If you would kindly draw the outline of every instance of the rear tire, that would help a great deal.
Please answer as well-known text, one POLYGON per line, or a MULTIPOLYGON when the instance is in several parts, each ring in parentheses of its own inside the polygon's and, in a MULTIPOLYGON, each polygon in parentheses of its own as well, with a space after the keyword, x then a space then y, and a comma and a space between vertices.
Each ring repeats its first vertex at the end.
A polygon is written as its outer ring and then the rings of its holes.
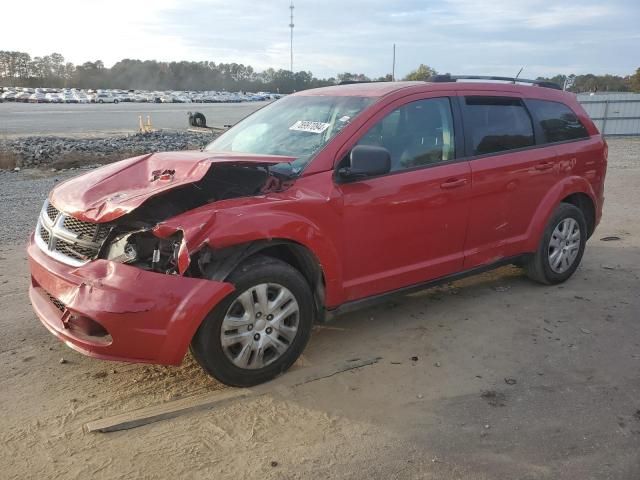
POLYGON ((230 275, 227 280, 235 286, 236 290, 215 307, 200 326, 191 343, 191 351, 202 368, 209 374, 225 384, 240 387, 248 387, 268 381, 283 373, 293 364, 303 351, 309 339, 314 318, 314 302, 310 287, 302 274, 285 262, 268 256, 257 255, 244 261, 230 275), (287 300, 280 306, 279 298, 287 300))
POLYGON ((572 204, 561 203, 553 213, 546 227, 537 251, 528 261, 525 267, 528 277, 540 283, 548 285, 562 283, 572 276, 579 265, 583 255, 588 235, 586 220, 581 210, 572 204))

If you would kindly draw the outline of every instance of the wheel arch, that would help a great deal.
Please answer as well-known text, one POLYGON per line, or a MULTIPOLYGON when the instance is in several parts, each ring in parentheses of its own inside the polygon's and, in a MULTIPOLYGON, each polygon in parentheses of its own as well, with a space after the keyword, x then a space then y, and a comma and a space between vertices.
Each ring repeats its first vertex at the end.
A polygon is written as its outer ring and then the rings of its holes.
POLYGON ((561 203, 568 203, 573 205, 580 209, 585 217, 587 224, 587 230, 588 234, 587 238, 590 238, 595 229, 596 212, 594 203, 590 196, 583 192, 576 192, 564 197, 561 201, 561 203))
POLYGON ((269 240, 258 240, 217 250, 211 250, 200 252, 196 260, 206 278, 217 281, 225 281, 229 276, 240 264, 248 259, 257 255, 263 255, 278 259, 288 264, 300 272, 310 285, 314 298, 316 310, 316 319, 323 320, 326 298, 326 282, 325 273, 321 263, 315 254, 306 246, 289 239, 271 239, 269 240))
POLYGON ((539 242, 550 217, 559 204, 563 202, 570 203, 578 207, 584 212, 583 208, 589 212, 591 224, 588 219, 589 233, 589 237, 594 232, 596 224, 596 197, 592 187, 588 181, 582 177, 575 176, 568 177, 559 182, 550 189, 540 203, 530 223, 526 236, 525 252, 534 252, 538 248, 539 242))

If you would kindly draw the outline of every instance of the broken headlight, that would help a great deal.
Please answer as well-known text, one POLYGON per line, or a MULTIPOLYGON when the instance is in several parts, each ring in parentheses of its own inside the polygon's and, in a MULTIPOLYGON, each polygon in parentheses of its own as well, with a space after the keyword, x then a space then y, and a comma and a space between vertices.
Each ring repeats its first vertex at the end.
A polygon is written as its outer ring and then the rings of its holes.
POLYGON ((142 230, 116 236, 107 248, 105 258, 115 262, 134 265, 147 270, 171 274, 178 272, 178 255, 182 238, 181 233, 165 238, 156 237, 150 230, 142 230))

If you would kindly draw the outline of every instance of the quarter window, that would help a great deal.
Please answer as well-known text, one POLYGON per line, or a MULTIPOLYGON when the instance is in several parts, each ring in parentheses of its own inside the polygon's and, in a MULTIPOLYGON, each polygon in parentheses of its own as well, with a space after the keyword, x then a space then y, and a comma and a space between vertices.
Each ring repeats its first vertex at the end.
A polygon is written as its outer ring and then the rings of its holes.
POLYGON ((558 102, 539 100, 527 100, 527 103, 530 107, 545 137, 545 143, 549 143, 566 141, 589 137, 589 134, 574 112, 567 106, 558 102))
POLYGON ((433 165, 455 159, 453 120, 449 98, 432 98, 413 102, 403 106, 391 112, 369 129, 359 141, 358 145, 382 146, 390 152, 391 158, 391 170, 395 171, 415 167, 433 165))
POLYGON ((520 99, 507 97, 465 97, 465 133, 469 136, 473 155, 480 155, 522 148, 534 145, 534 136, 533 125, 528 112, 520 99))

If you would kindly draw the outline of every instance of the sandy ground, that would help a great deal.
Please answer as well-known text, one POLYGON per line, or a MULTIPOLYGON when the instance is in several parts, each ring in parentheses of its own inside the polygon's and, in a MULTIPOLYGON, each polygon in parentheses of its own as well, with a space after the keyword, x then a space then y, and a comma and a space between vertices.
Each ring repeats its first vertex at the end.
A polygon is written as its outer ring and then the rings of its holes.
POLYGON ((191 414, 128 431, 105 434, 82 432, 84 422, 147 405, 223 388, 205 376, 189 357, 179 369, 106 362, 86 358, 66 348, 46 332, 32 313, 26 293, 28 277, 22 245, 0 242, 0 412, 0 462, 3 478, 199 478, 506 479, 640 479, 640 221, 640 140, 612 140, 604 219, 588 246, 581 267, 570 281, 561 286, 545 287, 529 282, 518 268, 510 267, 339 318, 334 323, 317 328, 300 364, 294 368, 317 368, 358 358, 383 357, 378 363, 292 388, 277 388, 263 397, 239 400, 221 408, 191 414), (600 238, 614 235, 621 240, 605 242, 600 238))

